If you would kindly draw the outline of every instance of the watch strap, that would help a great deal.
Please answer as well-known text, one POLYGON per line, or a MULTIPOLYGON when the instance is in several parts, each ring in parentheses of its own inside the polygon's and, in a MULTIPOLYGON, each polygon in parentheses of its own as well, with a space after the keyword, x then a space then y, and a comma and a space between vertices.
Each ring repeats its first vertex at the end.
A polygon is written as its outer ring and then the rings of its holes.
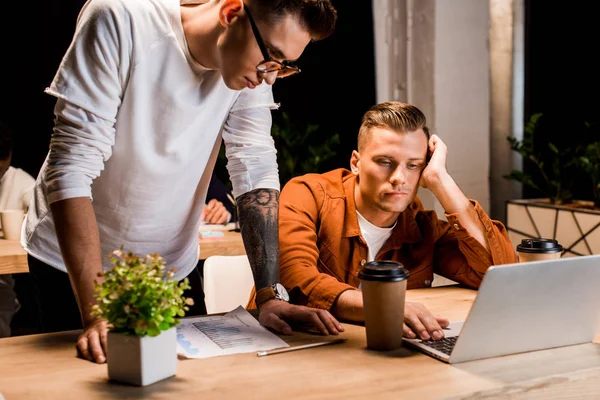
POLYGON ((275 291, 272 286, 267 286, 267 287, 259 289, 256 293, 256 305, 258 306, 263 303, 274 298, 277 296, 275 291))

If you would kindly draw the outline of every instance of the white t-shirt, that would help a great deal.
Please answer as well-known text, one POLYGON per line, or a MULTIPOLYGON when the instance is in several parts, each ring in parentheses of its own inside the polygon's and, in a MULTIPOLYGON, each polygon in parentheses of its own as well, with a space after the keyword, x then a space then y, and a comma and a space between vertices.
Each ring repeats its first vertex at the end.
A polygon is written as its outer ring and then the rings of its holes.
POLYGON ((362 236, 367 243, 369 251, 368 252, 368 261, 374 261, 378 253, 383 245, 391 235, 394 228, 395 224, 391 227, 387 228, 381 228, 371 223, 367 220, 357 211, 358 221, 362 236))
POLYGON ((11 166, 8 169, 0 181, 0 210, 11 209, 21 209, 26 211, 29 206, 35 183, 35 179, 25 171, 11 166))
POLYGON ((74 38, 47 93, 57 98, 55 126, 48 155, 40 173, 22 239, 25 250, 36 258, 66 272, 57 240, 49 204, 60 200, 78 197, 92 197, 100 235, 101 249, 105 269, 110 266, 107 255, 120 247, 141 255, 160 253, 169 265, 178 269, 175 279, 183 279, 195 266, 198 259, 198 229, 208 187, 222 138, 225 144, 230 177, 235 197, 257 188, 280 189, 274 144, 271 134, 271 109, 276 108, 270 86, 264 84, 253 90, 234 91, 226 87, 219 72, 207 70, 193 60, 189 52, 182 26, 179 0, 89 0, 80 12, 74 38))

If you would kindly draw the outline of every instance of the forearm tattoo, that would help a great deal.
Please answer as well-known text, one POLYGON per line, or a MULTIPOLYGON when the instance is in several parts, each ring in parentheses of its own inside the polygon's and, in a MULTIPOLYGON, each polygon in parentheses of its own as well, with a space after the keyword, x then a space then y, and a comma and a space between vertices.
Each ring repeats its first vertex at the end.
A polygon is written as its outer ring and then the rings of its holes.
POLYGON ((256 291, 279 281, 279 254, 278 231, 278 209, 279 191, 272 189, 256 189, 240 196, 236 201, 238 210, 240 228, 244 244, 253 273, 256 291))

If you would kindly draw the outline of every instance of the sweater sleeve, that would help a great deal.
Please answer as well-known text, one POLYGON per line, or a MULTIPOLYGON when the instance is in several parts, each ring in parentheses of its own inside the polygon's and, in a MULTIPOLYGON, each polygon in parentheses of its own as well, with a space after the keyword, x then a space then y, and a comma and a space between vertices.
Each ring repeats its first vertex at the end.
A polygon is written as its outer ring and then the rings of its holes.
POLYGON ((130 65, 131 42, 129 20, 122 3, 99 0, 87 2, 80 12, 73 40, 63 58, 58 71, 51 85, 45 92, 58 99, 55 108, 55 124, 45 171, 45 178, 48 189, 47 196, 50 203, 73 197, 91 197, 91 182, 103 171, 104 163, 111 156, 114 143, 114 125, 121 100, 130 65))
POLYGON ((233 105, 223 129, 223 140, 225 145, 227 160, 227 167, 233 187, 233 193, 236 198, 245 193, 258 188, 263 188, 279 190, 280 188, 275 146, 271 133, 272 118, 270 110, 278 107, 274 102, 271 86, 264 83, 254 89, 246 89, 242 90, 233 105))
POLYGON ((320 271, 318 267, 319 254, 317 228, 320 224, 319 212, 324 200, 324 191, 320 186, 311 188, 299 178, 291 180, 283 189, 280 198, 279 238, 280 248, 280 274, 281 282, 290 293, 292 302, 318 308, 329 310, 343 291, 356 289, 350 285, 341 282, 329 274, 320 271))
POLYGON ((508 264, 518 262, 516 255, 506 229, 502 223, 498 221, 491 220, 477 201, 471 200, 477 214, 485 229, 485 233, 489 247, 489 251, 476 240, 460 223, 457 214, 446 214, 447 221, 436 220, 438 238, 435 245, 434 264, 435 272, 445 277, 475 289, 479 287, 488 268, 493 265, 508 264))

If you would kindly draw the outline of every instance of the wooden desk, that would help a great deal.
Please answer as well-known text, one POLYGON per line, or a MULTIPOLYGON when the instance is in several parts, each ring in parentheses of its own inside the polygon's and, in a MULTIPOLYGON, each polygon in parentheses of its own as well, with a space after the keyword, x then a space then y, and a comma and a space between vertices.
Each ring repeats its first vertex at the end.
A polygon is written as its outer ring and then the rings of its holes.
MULTIPOLYGON (((109 398, 190 399, 263 399, 272 397, 286 399, 420 399, 463 398, 476 399, 501 398, 505 399, 542 398, 600 398, 600 345, 587 344, 478 361, 449 365, 407 348, 387 353, 379 353, 366 350, 364 327, 346 324, 343 336, 349 339, 346 343, 258 358, 254 353, 226 356, 200 360, 180 360, 176 377, 145 387, 134 387, 108 382, 106 365, 99 365, 75 358, 75 342, 78 331, 0 339, 0 391, 7 400, 42 398, 51 399, 105 399, 109 398)), ((435 313, 447 316, 452 320, 465 318, 475 296, 473 291, 451 287, 409 291, 410 300, 423 302, 435 313)), ((291 343, 305 341, 311 335, 298 333, 286 339, 291 343)))
POLYGON ((215 255, 242 255, 246 254, 241 235, 241 233, 237 232, 224 231, 224 237, 219 239, 199 239, 200 249, 200 260, 205 260, 207 257, 215 255))
POLYGON ((20 243, 18 240, 10 240, 0 239, 0 274, 7 274, 28 272, 27 256, 20 243))
MULTIPOLYGON (((232 232, 226 231, 224 238, 211 240, 199 240, 200 252, 199 260, 205 260, 208 256, 217 255, 241 255, 246 254, 241 235, 239 232, 232 232)), ((26 253, 21 246, 19 241, 0 239, 0 274, 29 273, 26 253)))

